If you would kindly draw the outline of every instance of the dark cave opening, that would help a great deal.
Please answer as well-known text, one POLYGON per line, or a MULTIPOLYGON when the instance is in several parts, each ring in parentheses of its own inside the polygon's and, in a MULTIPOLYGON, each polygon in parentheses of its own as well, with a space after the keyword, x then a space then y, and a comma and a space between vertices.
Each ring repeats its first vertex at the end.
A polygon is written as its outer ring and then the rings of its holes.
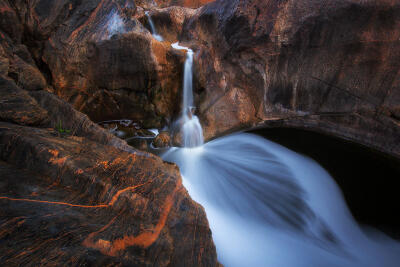
POLYGON ((251 133, 257 134, 297 152, 307 156, 315 160, 329 172, 341 189, 348 206, 356 220, 362 225, 371 226, 383 232, 396 239, 400 239, 400 220, 398 204, 400 201, 400 196, 397 184, 400 177, 400 160, 377 151, 345 140, 319 133, 306 130, 290 128, 269 128, 251 131, 251 133))

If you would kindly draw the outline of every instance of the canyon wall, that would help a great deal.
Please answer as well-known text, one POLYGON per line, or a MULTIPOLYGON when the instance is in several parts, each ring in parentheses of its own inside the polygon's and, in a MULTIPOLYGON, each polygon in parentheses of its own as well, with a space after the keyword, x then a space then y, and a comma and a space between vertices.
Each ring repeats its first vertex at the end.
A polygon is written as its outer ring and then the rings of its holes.
POLYGON ((400 64, 400 4, 395 0, 369 1, 336 0, 332 1, 294 0, 259 0, 237 1, 217 1, 202 8, 184 26, 182 41, 190 43, 196 50, 196 80, 198 111, 208 139, 237 130, 261 127, 290 127, 303 128, 326 133, 360 143, 400 158, 400 64))
POLYGON ((133 1, 79 0, 64 0, 14 1, 0 0, 0 243, 0 264, 8 266, 68 265, 79 266, 218 266, 216 252, 204 209, 192 200, 183 186, 178 168, 173 164, 163 162, 159 157, 135 149, 91 121, 127 117, 151 126, 159 126, 176 110, 175 99, 179 95, 180 74, 185 54, 151 38, 151 33, 137 20, 145 14, 133 1))
POLYGON ((327 133, 400 157, 400 29, 400 5, 397 1, 315 0, 260 0, 206 1, 60 0, 16 1, 0 0, 0 184, 0 241, 8 245, 2 247, 2 261, 11 265, 68 262, 72 264, 163 266, 217 266, 216 254, 204 210, 191 200, 181 183, 180 174, 175 166, 161 161, 158 157, 136 150, 97 125, 93 121, 128 118, 148 128, 170 126, 180 111, 182 71, 185 53, 170 47, 171 42, 179 41, 195 50, 195 94, 197 109, 207 140, 235 131, 264 127, 292 127, 327 133), (149 11, 165 42, 159 42, 152 37, 145 11, 149 11))

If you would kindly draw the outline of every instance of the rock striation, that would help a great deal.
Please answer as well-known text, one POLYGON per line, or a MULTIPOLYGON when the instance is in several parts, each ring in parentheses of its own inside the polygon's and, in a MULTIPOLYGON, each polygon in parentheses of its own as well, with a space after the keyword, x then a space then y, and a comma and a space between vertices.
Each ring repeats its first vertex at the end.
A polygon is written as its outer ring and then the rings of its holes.
POLYGON ((127 153, 110 146, 105 146, 82 137, 72 136, 59 136, 52 130, 35 128, 0 122, 0 172, 1 176, 0 191, 0 216, 1 262, 5 265, 91 265, 114 266, 211 266, 216 265, 215 249, 204 210, 201 206, 192 201, 182 183, 178 169, 175 165, 164 163, 160 158, 144 152, 127 153))
POLYGON ((178 97, 183 53, 170 48, 169 44, 156 41, 138 19, 144 10, 133 1, 92 0, 86 1, 64 0, 14 1, 0 0, 0 243, 0 264, 7 266, 70 265, 81 266, 218 266, 216 252, 204 209, 192 200, 183 186, 178 168, 174 165, 162 161, 159 157, 135 149, 92 121, 127 117, 144 125, 155 127, 165 124, 177 108, 174 101, 178 97))
POLYGON ((359 1, 337 0, 333 1, 291 0, 278 1, 274 0, 216 1, 201 8, 184 26, 182 41, 191 42, 197 49, 196 68, 197 101, 206 139, 210 139, 236 130, 260 127, 290 127, 303 128, 326 133, 360 143, 400 158, 400 67, 398 63, 400 59, 400 4, 396 1, 359 1))

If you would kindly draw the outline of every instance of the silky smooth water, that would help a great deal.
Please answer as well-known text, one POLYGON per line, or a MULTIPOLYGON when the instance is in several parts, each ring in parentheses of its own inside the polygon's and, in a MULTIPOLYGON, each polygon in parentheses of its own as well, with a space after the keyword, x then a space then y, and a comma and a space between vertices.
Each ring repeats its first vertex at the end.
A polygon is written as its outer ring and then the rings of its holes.
POLYGON ((182 105, 182 109, 180 117, 176 125, 180 128, 182 136, 182 143, 184 147, 195 147, 203 144, 204 142, 201 124, 198 118, 194 113, 195 107, 194 108, 193 95, 193 51, 187 47, 181 46, 177 43, 170 45, 177 50, 186 50, 186 58, 184 66, 183 91, 182 105))
POLYGON ((177 163, 180 169, 184 184, 193 199, 201 204, 205 208, 220 262, 228 267, 243 266, 304 267, 356 266, 363 267, 400 267, 400 247, 399 243, 380 233, 371 229, 361 229, 353 218, 346 205, 340 190, 328 173, 314 161, 277 144, 255 135, 242 133, 216 139, 204 144, 200 120, 194 115, 192 79, 193 71, 193 51, 176 43, 172 47, 187 50, 184 73, 182 113, 177 125, 181 127, 183 148, 172 148, 162 155, 164 160, 177 163))
POLYGON ((155 26, 151 17, 149 13, 149 11, 145 11, 145 15, 147 16, 148 20, 152 33, 153 37, 157 40, 161 42, 163 41, 163 40, 162 36, 158 34, 155 26))
POLYGON ((196 148, 172 148, 162 156, 165 160, 177 163, 180 168, 185 186, 194 200, 200 203, 205 208, 220 262, 226 266, 308 266, 345 266, 398 267, 400 262, 400 245, 388 237, 374 230, 361 229, 354 220, 347 207, 338 187, 328 173, 314 161, 258 136, 249 134, 236 134, 214 140, 196 148))

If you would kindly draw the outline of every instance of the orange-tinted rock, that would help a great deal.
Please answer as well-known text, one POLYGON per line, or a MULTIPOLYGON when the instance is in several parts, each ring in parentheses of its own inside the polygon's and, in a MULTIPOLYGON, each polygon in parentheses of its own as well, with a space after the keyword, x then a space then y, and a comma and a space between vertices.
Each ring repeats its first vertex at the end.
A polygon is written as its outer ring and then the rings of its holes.
MULTIPOLYGON (((147 127, 160 127, 173 118, 179 109, 172 101, 179 97, 179 92, 184 55, 171 48, 169 43, 161 43, 155 40, 150 33, 137 19, 137 7, 133 0, 123 0, 119 1, 105 0, 71 1, 65 0, 40 0, 33 3, 17 2, 11 6, 5 1, 0 1, 3 13, 0 22, 0 71, 5 75, 9 75, 24 89, 33 90, 44 89, 56 92, 58 96, 72 104, 75 108, 85 113, 94 121, 127 118, 140 122, 147 127)), ((173 7, 170 16, 176 20, 174 25, 180 27, 186 17, 185 12, 175 12, 173 7)))
POLYGON ((29 90, 38 90, 45 89, 47 85, 46 81, 42 73, 38 70, 36 66, 28 64, 17 56, 15 56, 12 61, 9 71, 9 75, 15 74, 16 79, 18 84, 24 89, 29 90))
POLYGON ((42 122, 41 127, 51 128, 56 129, 59 124, 61 124, 63 129, 69 130, 71 134, 80 137, 84 137, 101 144, 113 146, 125 151, 132 151, 132 149, 125 141, 118 138, 90 120, 86 115, 77 111, 69 104, 50 93, 43 91, 35 91, 29 93, 45 111, 46 109, 48 116, 48 120, 43 124, 42 122))
POLYGON ((153 141, 153 146, 157 148, 165 148, 170 146, 171 144, 171 138, 168 132, 160 132, 160 134, 156 136, 156 137, 153 141))
POLYGON ((18 124, 25 125, 39 125, 46 122, 48 119, 48 114, 46 110, 40 107, 36 100, 30 96, 27 92, 17 87, 13 81, 0 76, 0 120, 13 122, 18 124))
POLYGON ((181 183, 180 175, 176 166, 162 162, 161 158, 136 150, 94 123, 68 103, 50 92, 54 92, 97 120, 126 117, 141 121, 144 126, 157 126, 174 115, 179 109, 175 102, 179 95, 184 54, 171 48, 169 43, 160 43, 135 19, 136 7, 132 0, 113 1, 103 0, 73 1, 63 0, 16 1, 9 5, 9 1, 0 0, 0 137, 0 219, 1 265, 70 265, 125 266, 217 266, 216 254, 205 213, 201 206, 192 201, 181 183), (35 125, 40 129, 16 125, 35 125))
POLYGON ((217 1, 200 9, 186 25, 184 40, 191 42, 198 47, 195 59, 197 98, 201 119, 205 129, 206 139, 240 129, 255 127, 280 127, 285 126, 305 128, 330 134, 360 143, 399 157, 400 153, 400 124, 399 120, 400 96, 400 6, 399 1, 346 1, 342 0, 328 1, 314 1, 308 0, 294 1, 256 0, 244 1, 217 1))
MULTIPOLYGON (((170 7, 159 9, 152 9, 149 13, 156 28, 158 33, 163 37, 163 39, 169 42, 174 43, 178 41, 181 34, 184 22, 196 13, 194 9, 175 6, 170 7)), ((138 19, 150 30, 151 30, 149 25, 147 16, 143 13, 138 19)))
POLYGON ((159 127, 172 117, 176 113, 177 109, 172 100, 177 98, 183 58, 166 43, 160 43, 153 38, 150 32, 139 23, 128 11, 134 9, 133 5, 129 10, 129 1, 122 1, 118 2, 107 0, 103 1, 91 1, 87 4, 79 7, 63 23, 67 25, 52 33, 46 42, 43 54, 43 59, 50 69, 53 82, 57 95, 68 101, 77 109, 89 115, 92 120, 99 121, 125 118, 140 122, 147 127, 159 127), (79 14, 85 11, 90 15, 84 21, 79 14))
POLYGON ((216 1, 214 0, 155 0, 158 6, 162 7, 173 6, 179 6, 193 8, 198 8, 208 3, 216 1))
POLYGON ((19 126, 0 122, 0 174, 2 178, 0 185, 0 219, 2 223, 0 231, 2 265, 19 265, 28 263, 34 265, 79 265, 114 266, 118 265, 151 266, 217 266, 215 249, 203 208, 191 200, 187 192, 182 186, 178 168, 174 165, 165 163, 158 157, 142 152, 128 153, 112 147, 99 144, 82 137, 68 136, 58 137, 54 131, 19 126))

